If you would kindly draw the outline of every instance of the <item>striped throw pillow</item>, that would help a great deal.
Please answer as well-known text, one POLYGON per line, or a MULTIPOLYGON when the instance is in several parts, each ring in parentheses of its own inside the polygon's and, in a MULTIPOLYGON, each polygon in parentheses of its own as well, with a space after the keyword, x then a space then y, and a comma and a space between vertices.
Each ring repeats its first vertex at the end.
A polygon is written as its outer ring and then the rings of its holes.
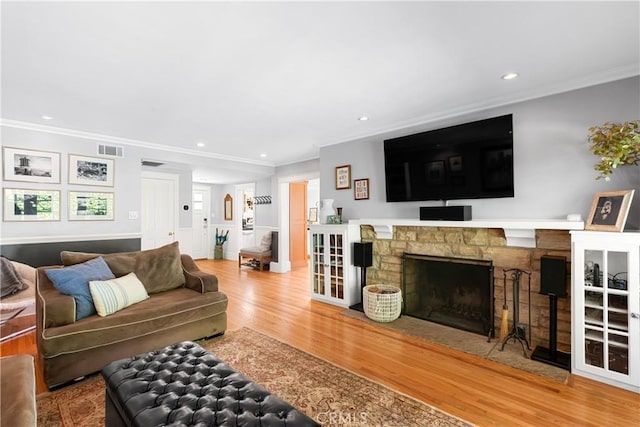
POLYGON ((89 281, 89 287, 96 310, 99 316, 105 317, 129 306, 149 298, 144 286, 137 276, 133 272, 119 278, 102 281, 89 281))

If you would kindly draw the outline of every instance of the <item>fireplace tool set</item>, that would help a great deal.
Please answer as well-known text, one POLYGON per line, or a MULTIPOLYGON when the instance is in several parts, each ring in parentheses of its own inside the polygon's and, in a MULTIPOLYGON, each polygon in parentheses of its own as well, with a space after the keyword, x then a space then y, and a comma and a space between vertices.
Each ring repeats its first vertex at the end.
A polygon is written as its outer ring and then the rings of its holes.
MULTIPOLYGON (((529 324, 528 322, 529 336, 531 333, 531 313, 530 306, 531 298, 530 294, 531 290, 531 276, 530 272, 518 269, 505 269, 503 272, 504 294, 505 302, 503 308, 503 316, 505 315, 504 310, 507 310, 506 296, 507 286, 507 276, 510 272, 512 282, 513 302, 513 312, 512 325, 508 334, 503 337, 504 333, 501 328, 501 335, 502 343, 500 351, 503 351, 506 343, 511 339, 520 343, 523 349, 524 356, 528 358, 527 350, 530 350, 529 342, 524 331, 520 326, 519 319, 519 300, 520 280, 523 274, 528 275, 528 284, 529 324)), ((503 321, 503 328, 507 322, 503 321)))

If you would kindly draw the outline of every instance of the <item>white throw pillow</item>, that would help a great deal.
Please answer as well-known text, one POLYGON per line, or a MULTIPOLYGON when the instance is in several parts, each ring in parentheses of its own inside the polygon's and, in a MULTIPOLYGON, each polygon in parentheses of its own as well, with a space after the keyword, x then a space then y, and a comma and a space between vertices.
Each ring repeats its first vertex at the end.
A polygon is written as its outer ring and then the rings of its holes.
POLYGON ((271 243, 272 237, 271 232, 268 232, 262 236, 260 244, 260 249, 263 251, 269 251, 271 248, 271 243))
POLYGON ((89 286, 96 310, 99 316, 105 317, 136 303, 143 301, 149 297, 144 286, 137 276, 133 272, 119 278, 101 281, 90 281, 89 286))

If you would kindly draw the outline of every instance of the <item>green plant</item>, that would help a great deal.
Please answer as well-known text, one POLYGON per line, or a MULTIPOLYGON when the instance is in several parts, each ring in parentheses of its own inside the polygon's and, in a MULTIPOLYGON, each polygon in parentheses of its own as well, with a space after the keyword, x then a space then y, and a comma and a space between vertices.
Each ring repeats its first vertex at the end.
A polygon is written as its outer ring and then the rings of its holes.
POLYGON ((589 128, 588 140, 591 144, 589 148, 594 154, 600 158, 600 162, 595 165, 594 169, 600 173, 595 179, 603 179, 610 181, 610 176, 617 167, 623 165, 638 165, 640 161, 640 120, 621 123, 606 122, 599 126, 594 126, 589 128))

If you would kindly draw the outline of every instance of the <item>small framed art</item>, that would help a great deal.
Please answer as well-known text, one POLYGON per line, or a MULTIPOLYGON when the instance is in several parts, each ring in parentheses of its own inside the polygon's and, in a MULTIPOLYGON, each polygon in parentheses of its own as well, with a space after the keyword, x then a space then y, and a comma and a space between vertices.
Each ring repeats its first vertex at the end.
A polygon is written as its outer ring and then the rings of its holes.
POLYGON ((315 208, 309 208, 309 212, 308 221, 311 223, 316 223, 318 220, 318 212, 317 208, 313 207, 315 208))
POLYGON ((33 150, 7 147, 3 147, 3 160, 4 180, 10 181, 34 182, 39 183, 60 183, 60 153, 33 150))
POLYGON ((603 192, 599 192, 595 194, 585 228, 587 230, 610 231, 622 231, 624 227, 635 190, 624 190, 626 191, 603 192))
POLYGON ((114 193, 110 192, 85 192, 69 191, 69 221, 80 220, 114 220, 114 193))
POLYGON ((56 190, 22 189, 4 188, 4 221, 60 221, 60 191, 56 190))
POLYGON ((354 180, 354 196, 355 200, 362 200, 369 199, 369 178, 365 179, 358 179, 354 180))
POLYGON ((114 160, 108 159, 82 156, 69 154, 69 184, 73 184, 99 186, 105 186, 114 187, 114 160))
POLYGON ((224 199, 224 220, 229 221, 233 220, 233 200, 231 195, 227 193, 224 199))
POLYGON ((351 189, 351 174, 350 165, 342 165, 344 166, 339 166, 335 168, 335 174, 336 190, 347 189, 351 189))

